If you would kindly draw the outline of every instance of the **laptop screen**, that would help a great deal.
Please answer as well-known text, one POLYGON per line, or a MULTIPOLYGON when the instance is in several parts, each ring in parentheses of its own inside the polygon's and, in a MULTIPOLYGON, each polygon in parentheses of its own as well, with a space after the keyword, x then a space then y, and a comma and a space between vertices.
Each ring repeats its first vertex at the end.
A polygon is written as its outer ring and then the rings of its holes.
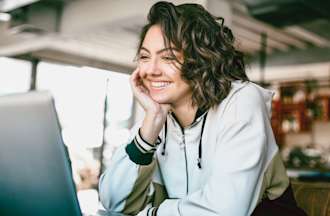
POLYGON ((36 215, 51 216, 65 215, 80 216, 81 214, 71 173, 71 168, 62 139, 59 125, 52 97, 49 92, 32 92, 28 93, 10 95, 0 97, 0 207, 0 216, 36 215))

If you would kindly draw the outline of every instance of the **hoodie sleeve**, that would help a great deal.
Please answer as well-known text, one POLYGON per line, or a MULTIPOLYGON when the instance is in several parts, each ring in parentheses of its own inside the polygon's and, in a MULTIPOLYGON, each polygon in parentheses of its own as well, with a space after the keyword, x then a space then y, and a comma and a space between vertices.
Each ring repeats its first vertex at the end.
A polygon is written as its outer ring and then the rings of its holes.
POLYGON ((232 98, 221 124, 223 128, 219 132, 217 140, 216 161, 208 180, 203 187, 184 198, 180 199, 167 199, 158 207, 157 216, 183 216, 187 215, 192 216, 246 216, 251 214, 256 205, 256 198, 259 194, 263 168, 266 162, 267 140, 267 135, 271 130, 270 122, 268 116, 267 105, 259 91, 252 87, 245 89, 232 98))
MULTIPOLYGON (((114 155, 110 167, 101 175, 99 183, 99 188, 100 200, 103 206, 107 211, 118 212, 131 215, 135 215, 148 205, 151 207, 164 200, 166 196, 166 192, 159 177, 157 161, 154 156, 155 146, 151 145, 143 140, 139 133, 139 127, 135 126, 131 131, 132 136, 131 141, 128 145, 123 145, 117 149, 114 155)), ((159 138, 157 142, 161 142, 159 138)))

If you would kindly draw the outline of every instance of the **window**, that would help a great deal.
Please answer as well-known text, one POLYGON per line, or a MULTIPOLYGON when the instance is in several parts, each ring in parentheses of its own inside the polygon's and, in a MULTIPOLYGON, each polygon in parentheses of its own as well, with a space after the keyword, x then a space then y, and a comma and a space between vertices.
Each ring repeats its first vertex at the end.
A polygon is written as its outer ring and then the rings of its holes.
POLYGON ((30 79, 31 73, 31 63, 27 61, 14 59, 12 58, 0 57, 0 95, 8 94, 12 93, 25 92, 29 90, 31 77, 30 79))
POLYGON ((62 130, 63 139, 68 148, 73 170, 74 179, 78 189, 78 196, 83 212, 88 213, 94 213, 98 207, 97 192, 98 178, 100 170, 101 158, 105 167, 110 163, 110 159, 114 150, 120 145, 127 142, 128 134, 128 129, 131 125, 131 117, 133 101, 133 96, 129 84, 129 76, 125 74, 113 72, 87 67, 78 67, 42 62, 38 64, 37 83, 37 90, 49 90, 53 95, 62 130), (100 154, 103 149, 103 158, 100 154))

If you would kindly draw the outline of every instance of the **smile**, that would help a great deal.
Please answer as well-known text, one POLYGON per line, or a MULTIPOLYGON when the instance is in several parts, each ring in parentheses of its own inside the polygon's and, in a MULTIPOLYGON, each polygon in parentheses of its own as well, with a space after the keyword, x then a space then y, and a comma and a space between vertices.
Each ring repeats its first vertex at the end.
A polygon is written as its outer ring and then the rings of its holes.
POLYGON ((166 87, 172 83, 170 82, 150 82, 151 87, 157 89, 161 89, 166 87))

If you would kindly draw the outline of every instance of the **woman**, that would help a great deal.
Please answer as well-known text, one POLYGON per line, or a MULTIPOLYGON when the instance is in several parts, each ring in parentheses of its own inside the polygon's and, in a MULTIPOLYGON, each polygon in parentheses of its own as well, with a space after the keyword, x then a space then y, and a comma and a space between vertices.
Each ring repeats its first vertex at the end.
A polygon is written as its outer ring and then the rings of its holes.
POLYGON ((213 17, 202 6, 194 4, 185 4, 176 6, 167 2, 158 2, 150 10, 147 24, 142 31, 137 55, 138 63, 137 69, 131 74, 131 84, 134 95, 145 111, 143 122, 137 124, 132 130, 131 142, 116 151, 110 168, 102 175, 99 186, 101 202, 107 210, 133 215, 186 216, 205 216, 222 215, 226 216, 271 215, 268 210, 275 211, 275 215, 304 215, 296 206, 284 167, 280 159, 269 121, 272 96, 272 92, 248 81, 244 68, 243 55, 233 47, 234 39, 230 29, 223 25, 223 19, 213 17))

